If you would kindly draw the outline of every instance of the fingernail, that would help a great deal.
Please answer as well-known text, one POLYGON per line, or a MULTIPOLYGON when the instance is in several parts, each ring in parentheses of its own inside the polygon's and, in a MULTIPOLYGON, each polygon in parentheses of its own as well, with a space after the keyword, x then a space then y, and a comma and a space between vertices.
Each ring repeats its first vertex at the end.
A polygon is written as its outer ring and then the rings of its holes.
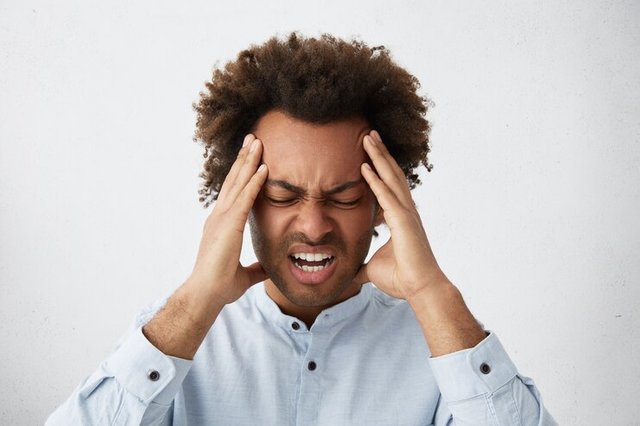
POLYGON ((264 163, 260 165, 257 171, 260 172, 266 169, 266 163, 265 165, 264 163))
POLYGON ((372 170, 370 165, 367 163, 363 163, 364 167, 368 170, 372 170))
POLYGON ((373 137, 379 141, 381 141, 382 140, 379 133, 375 130, 372 130, 371 135, 372 133, 373 137))
POLYGON ((247 135, 246 135, 243 141, 243 143, 242 147, 245 147, 249 142, 252 136, 253 135, 249 134, 247 135))
POLYGON ((366 138, 371 145, 376 145, 376 141, 369 135, 368 135, 364 137, 366 138))
POLYGON ((254 139, 252 143, 251 144, 249 153, 250 151, 250 153, 254 152, 258 145, 258 139, 254 139))

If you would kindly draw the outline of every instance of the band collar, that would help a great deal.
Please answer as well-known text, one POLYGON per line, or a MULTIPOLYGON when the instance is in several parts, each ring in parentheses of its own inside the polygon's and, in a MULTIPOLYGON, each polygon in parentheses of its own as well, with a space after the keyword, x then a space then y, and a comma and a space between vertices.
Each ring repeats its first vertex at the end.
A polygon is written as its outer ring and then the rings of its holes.
MULTIPOLYGON (((367 283, 362 286, 359 293, 344 301, 322 311, 318 316, 312 326, 310 331, 315 332, 325 330, 342 321, 359 313, 366 307, 370 300, 372 292, 372 283, 367 283)), ((258 309, 268 322, 291 331, 292 322, 298 322, 300 327, 298 331, 303 332, 309 331, 304 323, 296 317, 284 314, 273 300, 268 295, 264 286, 264 282, 256 285, 253 292, 255 296, 255 302, 258 309)))

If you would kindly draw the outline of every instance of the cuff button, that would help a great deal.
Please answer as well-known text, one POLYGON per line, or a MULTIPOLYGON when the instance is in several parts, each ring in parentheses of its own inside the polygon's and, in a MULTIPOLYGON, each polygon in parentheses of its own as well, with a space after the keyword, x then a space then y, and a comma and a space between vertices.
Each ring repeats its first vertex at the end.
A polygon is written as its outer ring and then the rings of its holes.
POLYGON ((158 371, 154 370, 150 370, 147 372, 147 376, 150 380, 155 382, 156 381, 160 378, 160 374, 158 371))
POLYGON ((480 366, 480 370, 482 374, 488 374, 492 371, 491 370, 490 366, 486 363, 482 363, 480 366))

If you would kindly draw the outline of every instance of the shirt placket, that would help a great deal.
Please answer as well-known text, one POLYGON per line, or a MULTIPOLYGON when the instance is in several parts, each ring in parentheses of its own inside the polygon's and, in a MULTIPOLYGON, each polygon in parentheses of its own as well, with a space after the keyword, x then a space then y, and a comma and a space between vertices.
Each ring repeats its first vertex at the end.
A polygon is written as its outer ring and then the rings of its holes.
POLYGON ((324 354, 327 343, 326 335, 322 333, 312 332, 306 332, 305 334, 308 339, 308 345, 299 365, 300 373, 300 386, 299 386, 296 415, 296 425, 315 425, 318 421, 318 411, 322 394, 322 379, 326 366, 323 361, 325 360, 324 354))

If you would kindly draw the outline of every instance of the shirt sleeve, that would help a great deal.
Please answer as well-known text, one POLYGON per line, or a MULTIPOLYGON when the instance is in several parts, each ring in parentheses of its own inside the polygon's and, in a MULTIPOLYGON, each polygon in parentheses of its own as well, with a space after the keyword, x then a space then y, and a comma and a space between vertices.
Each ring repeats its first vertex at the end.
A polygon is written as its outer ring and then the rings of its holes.
POLYGON ((549 414, 543 405, 541 395, 532 380, 519 374, 515 366, 494 333, 489 332, 488 336, 474 348, 468 349, 437 357, 430 358, 429 362, 441 392, 441 407, 439 411, 445 412, 449 415, 436 414, 436 425, 493 425, 498 424, 552 426, 557 424, 549 414))
POLYGON ((152 424, 157 425, 170 424, 172 415, 173 400, 181 388, 182 383, 192 364, 192 361, 165 355, 148 341, 142 332, 142 326, 155 314, 155 310, 141 314, 136 321, 133 331, 124 337, 110 356, 102 362, 96 371, 77 387, 69 399, 48 418, 46 425, 137 425, 152 424))

